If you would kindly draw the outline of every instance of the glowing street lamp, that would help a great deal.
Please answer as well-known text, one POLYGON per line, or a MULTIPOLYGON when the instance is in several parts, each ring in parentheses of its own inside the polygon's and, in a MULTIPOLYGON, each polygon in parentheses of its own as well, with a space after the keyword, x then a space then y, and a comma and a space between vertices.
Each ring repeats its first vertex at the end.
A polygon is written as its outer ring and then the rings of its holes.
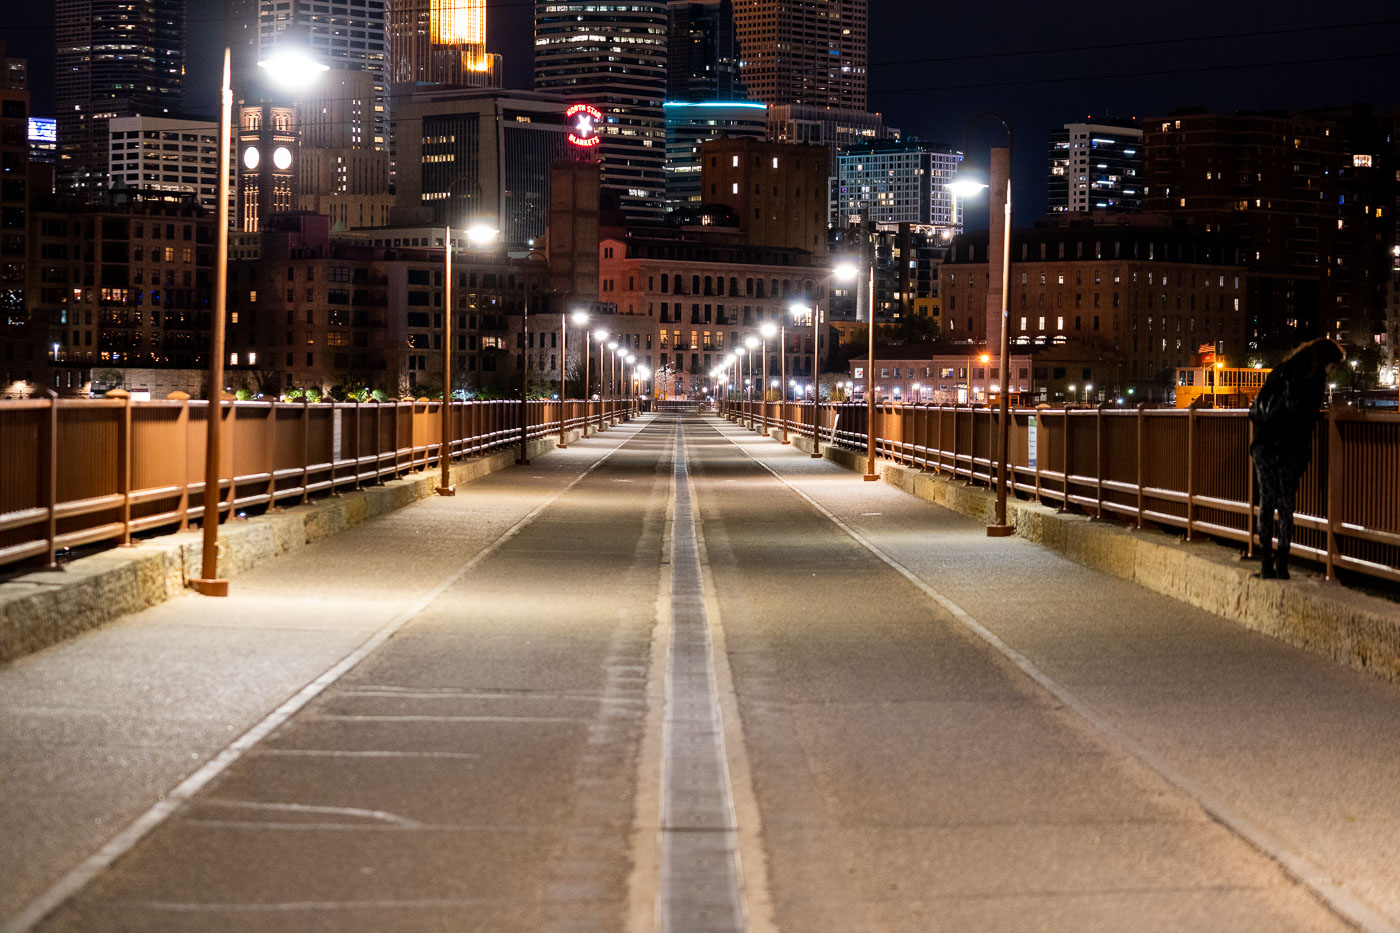
POLYGON ((608 342, 607 347, 609 351, 609 364, 608 397, 612 400, 608 413, 608 420, 609 426, 616 426, 616 407, 617 387, 616 374, 619 343, 614 340, 608 342))
POLYGON ((603 428, 603 422, 606 409, 606 396, 604 384, 604 353, 606 342, 610 333, 602 327, 592 332, 592 337, 599 343, 599 386, 600 408, 598 426, 600 432, 603 428))
POLYGON ((748 361, 748 373, 749 379, 745 383, 748 387, 748 404, 749 426, 751 430, 757 431, 755 402, 753 395, 752 379, 754 374, 755 362, 753 351, 759 348, 761 341, 751 334, 744 338, 744 346, 747 351, 746 357, 748 361))
MULTIPOLYGON (((591 341, 592 333, 586 326, 589 320, 589 314, 581 309, 574 312, 568 317, 576 327, 584 330, 585 340, 583 394, 585 406, 582 433, 582 438, 587 438, 591 408, 589 361, 591 356, 591 341)), ((567 355, 564 360, 567 366, 567 355)))
MULTIPOLYGON (((440 481, 435 491, 438 495, 447 496, 455 495, 455 488, 450 481, 450 448, 452 436, 451 419, 452 378, 451 355, 453 306, 452 301, 452 229, 450 225, 444 227, 444 267, 443 366, 443 399, 441 413, 440 481)), ((484 248, 494 242, 495 230, 490 236, 473 238, 468 230, 468 238, 473 247, 484 248)))
MULTIPOLYGON (((222 431, 223 362, 227 289, 230 173, 229 159, 233 98, 231 83, 231 50, 225 47, 220 97, 219 160, 216 211, 216 264, 211 318, 208 381, 209 396, 202 526, 202 553, 200 577, 190 581, 193 588, 204 596, 228 596, 228 580, 217 575, 218 527, 220 519, 220 470, 222 431)), ((258 63, 270 80, 289 88, 304 87, 328 67, 302 50, 284 47, 268 59, 258 63)), ((231 486, 229 503, 232 509, 234 494, 231 486)))

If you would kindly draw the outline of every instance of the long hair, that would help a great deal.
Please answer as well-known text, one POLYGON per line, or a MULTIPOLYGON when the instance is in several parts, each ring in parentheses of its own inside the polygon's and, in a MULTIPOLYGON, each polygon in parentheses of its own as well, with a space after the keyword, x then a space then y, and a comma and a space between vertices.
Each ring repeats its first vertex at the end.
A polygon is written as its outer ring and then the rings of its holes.
POLYGON ((1284 359, 1279 368, 1286 368, 1292 371, 1297 371, 1315 378, 1320 378, 1325 374, 1327 365, 1338 363, 1345 359, 1345 352, 1339 344, 1327 337, 1319 337, 1299 345, 1284 359))

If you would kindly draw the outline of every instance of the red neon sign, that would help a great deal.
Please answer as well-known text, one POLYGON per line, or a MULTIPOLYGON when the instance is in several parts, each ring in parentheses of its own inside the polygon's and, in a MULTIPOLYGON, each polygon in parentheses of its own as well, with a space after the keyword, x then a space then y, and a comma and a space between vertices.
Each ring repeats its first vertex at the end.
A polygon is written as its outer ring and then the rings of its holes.
POLYGON ((571 129, 568 135, 568 142, 578 147, 589 148, 597 146, 601 143, 601 138, 598 134, 598 127, 603 121, 603 115, 600 110, 590 104, 576 103, 566 109, 565 116, 571 129))

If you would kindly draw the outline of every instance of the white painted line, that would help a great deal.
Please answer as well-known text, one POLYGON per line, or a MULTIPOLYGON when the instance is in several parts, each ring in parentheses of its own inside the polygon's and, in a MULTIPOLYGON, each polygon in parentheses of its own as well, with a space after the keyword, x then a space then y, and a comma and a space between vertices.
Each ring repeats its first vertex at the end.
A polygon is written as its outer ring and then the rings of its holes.
POLYGON ((527 513, 497 538, 372 634, 365 642, 265 717, 177 785, 160 800, 28 904, 0 928, 0 933, 26 933, 155 829, 206 786, 380 646, 430 603, 531 523, 542 512, 598 468, 631 439, 630 433, 559 491, 527 513))
POLYGON ((1098 710, 1063 686, 955 603, 776 471, 720 430, 720 434, 884 563, 892 568, 1062 703, 1079 714, 1082 718, 1177 789, 1191 797, 1210 816, 1281 866, 1285 873, 1303 885, 1335 913, 1367 933, 1400 933, 1399 927, 1353 893, 1316 863, 1292 848, 1235 809, 1207 787, 1175 768, 1164 758, 1127 735, 1098 710))
POLYGON ((429 751, 358 750, 310 749, 286 748, 258 748, 253 753, 259 756, 313 757, 377 758, 478 760, 483 756, 476 753, 429 751))

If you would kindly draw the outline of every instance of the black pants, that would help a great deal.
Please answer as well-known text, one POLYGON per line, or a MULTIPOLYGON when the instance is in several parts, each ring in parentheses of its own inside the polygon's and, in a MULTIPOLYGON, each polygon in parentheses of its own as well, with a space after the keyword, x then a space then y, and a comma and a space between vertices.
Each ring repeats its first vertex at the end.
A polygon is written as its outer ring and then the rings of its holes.
POLYGON ((1278 560, 1282 565, 1287 563, 1292 538, 1294 503, 1301 475, 1286 459, 1266 449, 1256 449, 1254 453, 1260 510, 1258 532, 1264 561, 1267 565, 1273 561, 1275 531, 1278 538, 1278 560), (1274 516, 1276 510, 1278 515, 1276 530, 1274 516))

